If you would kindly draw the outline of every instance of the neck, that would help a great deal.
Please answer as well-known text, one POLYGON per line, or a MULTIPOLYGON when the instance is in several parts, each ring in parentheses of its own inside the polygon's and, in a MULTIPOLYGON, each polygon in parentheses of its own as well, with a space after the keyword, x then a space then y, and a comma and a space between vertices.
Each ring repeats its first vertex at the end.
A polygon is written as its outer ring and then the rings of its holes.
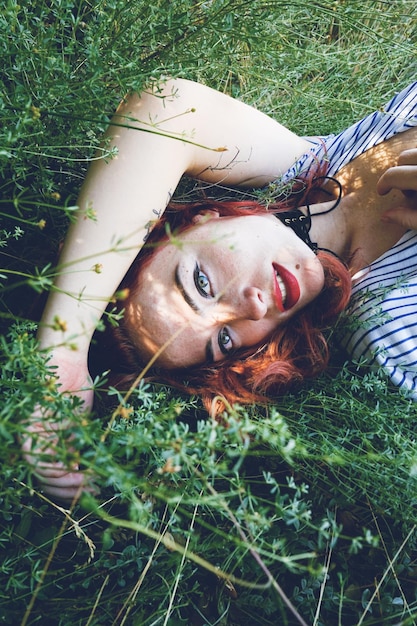
POLYGON ((346 218, 348 207, 346 206, 348 202, 347 197, 342 197, 338 205, 334 208, 335 204, 335 200, 328 201, 310 205, 311 223, 310 236, 312 241, 318 244, 318 248, 324 248, 330 250, 347 263, 351 255, 350 248, 350 243, 351 237, 346 218))
MULTIPOLYGON (((417 137, 417 128, 412 128, 368 150, 343 167, 336 175, 337 181, 342 185, 343 195, 340 205, 331 213, 319 215, 330 203, 326 202, 311 206, 312 226, 310 233, 311 239, 317 243, 319 247, 324 247, 333 251, 349 263, 354 259, 354 270, 366 266, 392 247, 404 235, 406 229, 395 224, 387 224, 381 221, 381 217, 385 211, 413 202, 399 191, 394 190, 383 196, 377 195, 377 182, 383 173, 398 162, 398 157, 403 151, 416 145, 417 137)), ((326 189, 331 192, 336 192, 331 184, 326 183, 326 189)))

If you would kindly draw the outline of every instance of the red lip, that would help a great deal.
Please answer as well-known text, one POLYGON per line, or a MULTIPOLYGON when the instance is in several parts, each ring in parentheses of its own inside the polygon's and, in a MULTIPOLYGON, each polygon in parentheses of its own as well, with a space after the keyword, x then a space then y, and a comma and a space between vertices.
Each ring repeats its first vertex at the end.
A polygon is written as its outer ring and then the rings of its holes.
POLYGON ((298 301, 300 297, 300 289, 299 284, 294 275, 281 265, 273 264, 274 272, 274 295, 278 310, 282 312, 291 309, 298 301), (277 271, 285 286, 286 290, 286 296, 285 307, 282 301, 282 295, 276 278, 275 271, 277 271))

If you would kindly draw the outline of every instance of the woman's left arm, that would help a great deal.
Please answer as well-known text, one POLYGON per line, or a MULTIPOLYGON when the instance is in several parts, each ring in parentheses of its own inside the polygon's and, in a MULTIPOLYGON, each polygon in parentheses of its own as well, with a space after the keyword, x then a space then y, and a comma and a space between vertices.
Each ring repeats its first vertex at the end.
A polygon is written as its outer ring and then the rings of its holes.
POLYGON ((384 221, 395 223, 408 229, 417 230, 417 148, 413 148, 402 152, 399 157, 397 165, 393 166, 386 170, 377 183, 377 190, 380 195, 384 195, 395 189, 401 191, 404 195, 404 202, 384 213, 381 219, 384 221))
MULTIPOLYGON (((261 186, 278 177, 290 167, 298 157, 309 149, 309 143, 259 111, 208 87, 186 80, 169 80, 164 84, 139 95, 133 93, 121 104, 108 130, 104 147, 113 149, 114 157, 97 159, 91 164, 79 198, 76 219, 69 229, 61 255, 57 275, 41 321, 38 335, 40 347, 48 353, 61 391, 79 397, 86 412, 92 408, 93 396, 88 368, 88 350, 93 333, 108 303, 142 246, 148 230, 148 224, 164 211, 180 179, 184 174, 216 184, 261 186)), ((47 443, 48 415, 36 415, 24 447, 46 490, 53 495, 68 499, 83 487, 83 476, 54 465, 41 466, 37 464, 32 441, 34 431, 47 443)))

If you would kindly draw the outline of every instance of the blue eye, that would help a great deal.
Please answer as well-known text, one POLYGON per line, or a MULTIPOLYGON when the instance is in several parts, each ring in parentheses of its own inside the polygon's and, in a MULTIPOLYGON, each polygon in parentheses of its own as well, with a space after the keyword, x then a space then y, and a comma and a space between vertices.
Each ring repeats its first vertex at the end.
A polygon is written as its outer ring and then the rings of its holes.
POLYGON ((207 276, 200 268, 197 263, 194 270, 194 281, 196 288, 200 295, 206 298, 211 296, 211 288, 209 280, 207 276))
POLYGON ((223 327, 220 331, 218 335, 218 344, 221 351, 224 355, 228 355, 233 348, 233 344, 229 333, 227 328, 223 327))

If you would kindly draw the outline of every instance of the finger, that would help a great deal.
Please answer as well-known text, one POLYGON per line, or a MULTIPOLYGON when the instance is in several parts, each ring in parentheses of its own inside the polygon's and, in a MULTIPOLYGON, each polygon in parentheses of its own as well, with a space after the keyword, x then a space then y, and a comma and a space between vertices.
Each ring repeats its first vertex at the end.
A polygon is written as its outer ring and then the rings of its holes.
POLYGON ((377 191, 379 195, 385 195, 393 189, 398 189, 404 192, 409 191, 417 191, 417 166, 413 165, 405 165, 401 166, 397 166, 387 169, 377 182, 377 191))
POLYGON ((45 491, 51 488, 74 489, 83 490, 85 484, 82 476, 74 476, 73 474, 69 474, 54 478, 49 476, 46 480, 38 474, 35 474, 42 485, 42 487, 45 491))
POLYGON ((68 471, 74 471, 78 470, 78 464, 76 460, 69 460, 65 461, 56 460, 56 453, 53 449, 33 450, 30 445, 28 447, 22 446, 23 452, 23 456, 27 463, 31 466, 34 471, 41 471, 45 473, 49 471, 68 473, 68 471))
POLYGON ((78 471, 78 466, 76 465, 69 467, 61 463, 42 463, 35 466, 32 465, 33 470, 36 475, 40 477, 44 480, 58 479, 60 480, 65 478, 63 477, 69 477, 82 476, 82 473, 78 471))
POLYGON ((380 219, 384 222, 394 223, 403 227, 409 229, 417 230, 417 211, 411 208, 405 207, 397 207, 385 212, 380 219))
POLYGON ((77 487, 82 486, 88 489, 96 489, 96 486, 94 482, 95 475, 91 470, 77 471, 62 470, 58 468, 46 468, 46 470, 36 468, 35 474, 42 484, 47 485, 67 487, 77 487))
MULTIPOLYGON (((59 442, 56 432, 50 432, 37 430, 31 432, 30 436, 26 433, 21 439, 21 446, 24 457, 32 466, 39 466, 60 465, 64 467, 63 463, 53 460, 57 455, 57 449, 59 442), (52 460, 42 460, 48 458, 52 460)), ((66 445, 66 451, 69 453, 75 453, 75 448, 70 445, 66 445)), ((70 443, 74 436, 69 436, 66 441, 70 443)))
POLYGON ((53 499, 65 501, 70 503, 79 498, 84 490, 79 487, 71 487, 65 488, 46 485, 42 487, 41 491, 46 494, 53 499))
POLYGON ((412 148, 414 149, 409 149, 402 152, 401 153, 398 158, 398 165, 417 165, 417 148, 412 148))
POLYGON ((80 497, 82 493, 89 493, 96 496, 101 492, 91 478, 80 472, 78 473, 68 473, 59 477, 46 477, 35 474, 40 484, 41 491, 53 497, 63 499, 72 499, 80 497))

